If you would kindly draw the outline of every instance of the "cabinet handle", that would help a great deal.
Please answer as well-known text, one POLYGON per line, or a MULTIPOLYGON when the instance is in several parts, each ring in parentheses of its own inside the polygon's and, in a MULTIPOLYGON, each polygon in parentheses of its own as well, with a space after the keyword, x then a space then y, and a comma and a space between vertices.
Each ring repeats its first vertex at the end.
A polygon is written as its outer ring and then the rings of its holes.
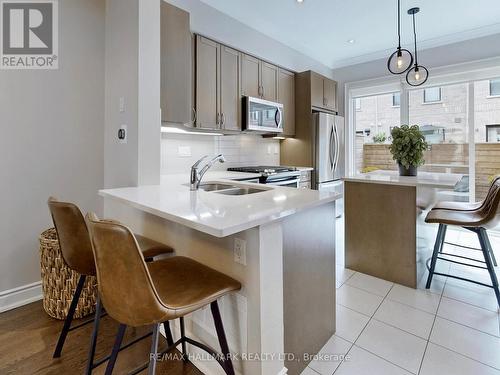
POLYGON ((265 94, 265 89, 263 85, 262 87, 262 98, 264 98, 265 94))
POLYGON ((217 113, 216 118, 216 125, 218 126, 220 123, 220 113, 217 113))
POLYGON ((224 125, 225 121, 225 117, 224 113, 221 113, 221 125, 224 125))

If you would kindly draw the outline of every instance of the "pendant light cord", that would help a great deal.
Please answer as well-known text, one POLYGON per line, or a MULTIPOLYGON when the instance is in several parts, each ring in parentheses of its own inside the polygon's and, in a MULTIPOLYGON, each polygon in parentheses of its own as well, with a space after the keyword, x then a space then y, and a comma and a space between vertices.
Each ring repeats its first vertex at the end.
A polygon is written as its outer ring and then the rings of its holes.
POLYGON ((415 13, 412 14, 413 22, 413 29, 414 37, 415 59, 415 66, 418 66, 417 53, 417 38, 415 22, 415 13))
POLYGON ((401 44, 400 27, 400 0, 398 0, 398 47, 401 48, 401 44))

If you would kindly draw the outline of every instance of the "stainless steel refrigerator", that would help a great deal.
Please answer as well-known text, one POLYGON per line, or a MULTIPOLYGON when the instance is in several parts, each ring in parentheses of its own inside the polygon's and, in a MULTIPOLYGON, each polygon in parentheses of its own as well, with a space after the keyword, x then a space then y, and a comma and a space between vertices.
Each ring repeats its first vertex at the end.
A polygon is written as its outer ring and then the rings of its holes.
MULTIPOLYGON (((345 174, 345 125, 343 117, 325 113, 315 113, 313 117, 314 140, 315 154, 315 189, 320 190, 333 191, 343 193, 343 184, 342 179, 345 174)), ((337 216, 341 215, 343 211, 343 200, 339 200, 337 206, 337 216)))

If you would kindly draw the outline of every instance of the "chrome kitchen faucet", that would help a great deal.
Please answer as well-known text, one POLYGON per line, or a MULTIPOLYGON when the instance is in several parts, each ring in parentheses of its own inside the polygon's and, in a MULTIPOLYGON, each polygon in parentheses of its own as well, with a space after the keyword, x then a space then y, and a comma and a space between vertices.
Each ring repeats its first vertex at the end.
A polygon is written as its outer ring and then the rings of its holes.
POLYGON ((207 155, 198 160, 191 168, 190 179, 190 190, 193 191, 199 190, 198 189, 201 181, 205 173, 212 167, 214 163, 218 161, 224 164, 225 160, 223 154, 219 154, 213 158, 199 171, 198 170, 199 166, 202 161, 208 157, 207 155))

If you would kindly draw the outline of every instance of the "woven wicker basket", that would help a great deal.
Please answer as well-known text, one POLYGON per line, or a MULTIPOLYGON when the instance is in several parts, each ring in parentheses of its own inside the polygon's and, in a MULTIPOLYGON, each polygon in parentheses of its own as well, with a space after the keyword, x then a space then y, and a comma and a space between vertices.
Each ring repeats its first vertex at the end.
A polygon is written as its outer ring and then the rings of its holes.
MULTIPOLYGON (((66 318, 80 275, 67 267, 62 257, 60 249, 56 230, 52 228, 43 232, 40 236, 40 247, 41 269, 43 297, 43 305, 44 309, 48 315, 54 318, 62 320, 66 318)), ((95 310, 97 287, 96 278, 87 276, 75 313, 74 318, 81 318, 94 312, 95 310)))

